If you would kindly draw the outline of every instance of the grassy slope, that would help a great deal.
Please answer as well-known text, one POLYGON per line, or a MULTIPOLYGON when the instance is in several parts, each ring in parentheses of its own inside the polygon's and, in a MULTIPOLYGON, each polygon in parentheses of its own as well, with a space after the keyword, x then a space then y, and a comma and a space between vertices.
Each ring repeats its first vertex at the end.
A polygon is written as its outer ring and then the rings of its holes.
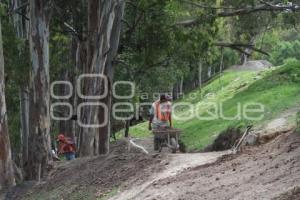
MULTIPOLYGON (((264 72, 234 71, 229 71, 225 72, 221 79, 221 85, 218 79, 213 80, 210 84, 206 85, 202 90, 195 90, 180 100, 180 102, 187 102, 192 103, 195 107, 193 112, 197 111, 202 116, 207 116, 206 110, 215 111, 210 104, 213 102, 223 102, 223 110, 224 116, 230 117, 234 116, 237 111, 237 106, 239 102, 242 106, 248 103, 262 103, 265 107, 265 111, 263 119, 259 121, 248 121, 245 119, 227 120, 223 119, 218 119, 206 121, 195 118, 185 121, 181 121, 175 120, 174 126, 183 130, 182 140, 188 148, 188 150, 201 149, 213 141, 218 133, 230 126, 240 126, 244 127, 248 124, 252 124, 257 125, 261 124, 265 121, 271 119, 286 109, 299 103, 300 101, 300 63, 295 61, 290 61, 285 65, 274 70, 268 70, 264 72)), ((145 137, 151 135, 147 128, 147 123, 143 123, 131 128, 130 132, 132 136, 139 137, 145 137)), ((192 113, 185 108, 179 108, 175 110, 175 114, 179 116, 188 116, 192 113)))

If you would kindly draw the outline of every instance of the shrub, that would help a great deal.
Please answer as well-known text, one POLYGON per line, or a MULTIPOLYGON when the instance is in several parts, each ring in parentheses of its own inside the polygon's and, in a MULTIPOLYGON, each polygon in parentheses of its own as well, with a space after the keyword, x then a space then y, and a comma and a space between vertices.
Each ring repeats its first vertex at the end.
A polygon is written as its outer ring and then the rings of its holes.
POLYGON ((294 58, 300 60, 300 55, 298 50, 300 49, 300 40, 295 40, 297 41, 290 42, 288 41, 280 42, 276 45, 274 47, 271 53, 271 62, 275 65, 282 65, 286 59, 290 58, 294 58))

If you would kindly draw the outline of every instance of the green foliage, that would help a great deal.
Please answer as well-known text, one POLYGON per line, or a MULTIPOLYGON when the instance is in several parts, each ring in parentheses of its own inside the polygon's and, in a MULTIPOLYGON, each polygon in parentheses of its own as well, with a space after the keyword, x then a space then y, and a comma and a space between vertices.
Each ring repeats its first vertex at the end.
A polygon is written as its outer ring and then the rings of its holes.
POLYGON ((213 39, 216 35, 218 30, 215 19, 211 17, 202 9, 195 9, 181 2, 170 0, 153 0, 149 1, 134 1, 126 8, 126 25, 121 42, 121 52, 118 59, 123 60, 116 69, 116 73, 115 80, 129 80, 135 82, 139 91, 136 93, 143 93, 164 92, 168 91, 182 78, 188 79, 194 76, 196 71, 198 70, 199 60, 202 59, 205 67, 210 66, 215 56, 213 46, 213 39), (196 14, 203 17, 203 21, 199 26, 190 28, 181 27, 175 25, 177 21, 185 19, 196 14))
MULTIPOLYGON (((50 62, 51 74, 50 79, 52 80, 56 80, 61 78, 61 73, 62 75, 63 70, 75 68, 75 61, 71 60, 70 55, 71 55, 70 50, 70 48, 65 48, 67 47, 71 47, 71 38, 68 36, 61 33, 56 32, 51 35, 50 40, 50 48, 49 46, 50 52, 50 62)), ((76 70, 71 70, 74 71, 76 70)))
POLYGON ((273 48, 273 50, 271 56, 271 62, 276 65, 280 65, 283 64, 286 59, 290 58, 294 58, 300 60, 300 56, 299 52, 300 46, 300 38, 299 40, 293 41, 281 41, 276 44, 273 48))
MULTIPOLYGON (((270 22, 272 19, 272 13, 267 12, 264 12, 260 13, 252 13, 247 15, 243 15, 231 18, 227 20, 227 23, 229 23, 231 27, 230 29, 231 33, 231 40, 238 43, 243 43, 252 44, 255 38, 256 37, 261 33, 270 22)), ((260 4, 260 2, 255 0, 247 1, 242 1, 231 0, 227 1, 223 1, 223 5, 228 7, 229 6, 237 8, 243 8, 257 6, 255 5, 260 4)))

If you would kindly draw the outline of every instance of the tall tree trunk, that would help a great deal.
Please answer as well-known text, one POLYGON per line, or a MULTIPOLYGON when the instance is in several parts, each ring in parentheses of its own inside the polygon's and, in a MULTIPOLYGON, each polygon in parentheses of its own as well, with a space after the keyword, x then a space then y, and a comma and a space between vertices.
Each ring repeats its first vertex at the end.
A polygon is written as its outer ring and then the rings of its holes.
MULTIPOLYGON (((241 54, 241 65, 245 65, 247 63, 250 56, 253 52, 253 49, 249 48, 246 48, 245 51, 247 54, 241 54)), ((247 43, 250 45, 254 45, 256 37, 257 36, 252 36, 249 42, 247 43)))
POLYGON ((30 72, 30 128, 28 156, 28 160, 26 168, 26 178, 39 181, 41 177, 47 174, 47 167, 51 159, 51 146, 49 133, 50 129, 49 100, 50 102, 49 85, 49 24, 50 18, 49 9, 49 1, 45 0, 30 0, 30 39, 29 37, 30 44, 31 64, 32 64, 30 72))
POLYGON ((108 122, 105 126, 100 128, 99 131, 99 153, 101 154, 105 154, 109 152, 109 142, 111 131, 111 112, 110 112, 112 104, 112 91, 111 93, 114 74, 115 62, 114 62, 117 55, 119 44, 121 30, 121 26, 125 7, 125 1, 123 0, 117 0, 115 3, 114 14, 115 19, 114 19, 112 27, 110 41, 109 40, 110 51, 108 52, 108 56, 107 61, 104 72, 108 79, 108 93, 107 98, 105 98, 103 103, 108 107, 109 112, 107 113, 108 117, 108 122))
POLYGON ((202 62, 200 59, 199 64, 198 75, 199 87, 201 91, 202 87, 202 81, 203 83, 202 78, 202 70, 203 72, 202 67, 202 62))
MULTIPOLYGON (((75 133, 73 130, 73 121, 71 120, 61 120, 63 121, 59 121, 59 133, 63 133, 64 135, 69 137, 73 139, 75 138, 75 133)), ((63 81, 68 81, 72 83, 75 85, 73 81, 72 73, 70 69, 62 69, 60 73, 61 77, 60 80, 63 81)), ((63 96, 65 96, 68 94, 70 94, 69 87, 64 84, 61 84, 59 90, 59 94, 63 96)), ((69 109, 65 107, 64 107, 60 109, 61 115, 65 117, 70 113, 69 109)), ((68 100, 71 105, 73 105, 73 99, 76 94, 75 93, 74 91, 72 97, 68 100)))
POLYGON ((182 76, 180 81, 179 88, 179 97, 182 96, 184 91, 183 92, 183 88, 184 80, 182 76))
POLYGON ((29 129, 29 91, 27 86, 21 86, 20 89, 20 112, 21 130, 21 142, 22 160, 22 165, 25 166, 25 163, 28 159, 28 147, 29 129))
POLYGON ((28 23, 24 16, 21 15, 23 15, 27 16, 27 11, 25 7, 25 9, 19 9, 21 6, 25 6, 23 5, 27 3, 27 0, 11 0, 12 6, 13 11, 18 9, 18 12, 20 13, 14 13, 12 16, 14 27, 15 28, 17 37, 20 38, 27 39, 27 23, 28 23))
POLYGON ((11 150, 9 136, 8 131, 7 118, 7 114, 5 96, 5 84, 4 65, 3 48, 2 43, 2 39, 1 20, 0 23, 0 190, 15 185, 15 180, 13 170, 13 164, 11 156, 11 150))
MULTIPOLYGON (((70 72, 69 70, 69 80, 72 84, 74 86, 76 85, 76 81, 83 68, 83 63, 82 59, 84 52, 82 48, 82 42, 79 37, 73 35, 71 45, 70 56, 72 63, 74 66, 70 72)), ((77 146, 78 144, 78 133, 80 129, 78 126, 77 121, 77 115, 76 118, 74 118, 67 123, 69 123, 68 128, 69 126, 69 137, 72 137, 75 141, 77 146)), ((73 94, 72 98, 69 100, 71 105, 73 105, 73 112, 76 116, 77 111, 78 101, 78 95, 76 91, 74 91, 73 94)))
POLYGON ((224 50, 222 46, 221 49, 221 58, 219 72, 219 83, 221 86, 221 80, 223 69, 223 67, 224 63, 223 65, 224 57, 224 50))
POLYGON ((128 138, 129 136, 130 122, 129 118, 128 120, 125 121, 125 125, 124 134, 125 138, 128 138))
MULTIPOLYGON (((83 71, 84 67, 86 63, 86 42, 83 41, 78 38, 76 41, 76 48, 75 63, 76 75, 73 85, 76 85, 76 80, 78 79, 78 75, 80 75, 83 71)), ((78 106, 82 100, 79 98, 77 92, 74 92, 74 99, 73 103, 74 113, 76 113, 76 116, 74 120, 73 118, 73 129, 75 130, 74 134, 75 132, 76 143, 77 149, 80 149, 80 146, 82 138, 82 127, 79 127, 77 122, 77 118, 81 116, 77 116, 77 110, 78 106)), ((79 87, 81 86, 76 86, 79 87)))
POLYGON ((179 87, 179 83, 177 83, 179 82, 175 83, 173 87, 172 96, 173 100, 177 100, 179 95, 178 96, 179 87))
MULTIPOLYGON (((27 161, 28 157, 28 147, 29 125, 29 95, 28 82, 28 78, 26 78, 22 80, 22 82, 19 87, 20 109, 20 115, 21 129, 20 133, 21 143, 21 150, 22 158, 19 163, 21 167, 25 166, 25 161, 27 161)), ((14 27, 15 28, 17 37, 21 40, 27 45, 28 37, 28 22, 25 18, 24 16, 28 16, 28 11, 26 7, 25 9, 18 10, 22 15, 18 13, 14 13, 12 16, 14 27)), ((12 9, 16 10, 23 6, 27 3, 27 0, 12 0, 12 9)), ((21 55, 23 50, 20 43, 20 45, 18 45, 19 52, 18 52, 20 57, 21 55)))
MULTIPOLYGON (((108 95, 103 99, 97 101, 106 104, 108 110, 110 110, 111 104, 111 85, 113 77, 113 72, 114 60, 118 49, 121 26, 121 20, 123 16, 125 3, 123 0, 114 0, 108 1, 94 0, 90 0, 88 7, 88 33, 89 31, 87 50, 87 63, 84 72, 90 74, 97 74, 106 75, 108 80, 108 85, 103 87, 103 80, 99 81, 94 79, 89 79, 85 80, 83 89, 86 95, 95 96, 103 93, 104 87, 108 87, 108 95)), ((108 119, 106 125, 102 127, 94 128, 86 127, 81 129, 80 140, 80 156, 87 156, 108 153, 109 149, 110 123, 110 112, 104 112, 102 108, 89 106, 87 106, 82 109, 81 121, 85 124, 91 125, 96 124, 102 124, 104 118, 108 119)), ((88 99, 84 99, 85 102, 93 102, 88 99)))

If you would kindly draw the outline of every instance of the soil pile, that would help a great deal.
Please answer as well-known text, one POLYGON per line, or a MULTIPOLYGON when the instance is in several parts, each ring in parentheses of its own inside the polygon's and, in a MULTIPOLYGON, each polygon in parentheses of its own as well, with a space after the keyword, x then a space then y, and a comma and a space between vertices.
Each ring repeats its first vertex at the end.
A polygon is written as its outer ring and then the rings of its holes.
POLYGON ((45 200, 50 199, 79 199, 94 199, 103 197, 106 193, 113 193, 121 184, 130 180, 130 179, 138 177, 141 182, 153 173, 160 170, 165 165, 161 164, 161 156, 152 157, 154 156, 137 153, 119 153, 127 148, 125 143, 121 142, 116 149, 112 149, 112 153, 110 155, 91 158, 85 158, 79 159, 69 162, 62 162, 51 172, 46 182, 36 185, 32 184, 28 187, 26 182, 22 185, 17 187, 7 195, 6 199, 41 199, 45 200))
POLYGON ((272 199, 276 200, 295 199, 300 199, 299 187, 300 183, 300 134, 290 132, 279 136, 270 142, 266 144, 259 146, 244 149, 243 153, 239 155, 228 155, 224 157, 217 162, 210 164, 189 169, 175 176, 164 179, 149 187, 137 196, 135 199, 163 199, 167 200, 180 199, 186 199, 191 200, 195 199, 223 200, 234 199, 238 200, 243 199, 272 199))

